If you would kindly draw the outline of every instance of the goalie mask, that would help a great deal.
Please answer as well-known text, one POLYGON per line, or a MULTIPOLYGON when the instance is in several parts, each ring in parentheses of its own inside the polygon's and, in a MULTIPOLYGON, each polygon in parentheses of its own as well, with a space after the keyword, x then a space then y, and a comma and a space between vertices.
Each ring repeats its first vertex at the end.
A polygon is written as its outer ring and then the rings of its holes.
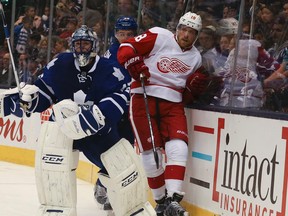
POLYGON ((85 25, 83 25, 73 33, 71 43, 71 49, 74 54, 75 59, 76 59, 79 64, 80 68, 85 66, 89 63, 90 59, 96 56, 97 41, 97 37, 96 33, 85 25))

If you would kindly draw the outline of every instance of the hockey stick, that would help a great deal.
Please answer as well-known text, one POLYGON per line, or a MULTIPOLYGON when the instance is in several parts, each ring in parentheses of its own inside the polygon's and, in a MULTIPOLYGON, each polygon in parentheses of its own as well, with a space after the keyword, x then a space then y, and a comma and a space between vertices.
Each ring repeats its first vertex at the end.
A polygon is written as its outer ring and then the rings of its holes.
POLYGON ((2 19, 4 31, 5 32, 5 36, 7 43, 10 57, 11 61, 12 68, 14 73, 16 84, 19 91, 20 93, 20 85, 18 75, 16 69, 13 55, 11 46, 9 30, 7 24, 5 15, 3 7, 1 1, 0 3, 0 11, 2 19))
MULTIPOLYGON (((21 94, 21 90, 19 80, 18 74, 16 70, 13 54, 11 46, 10 36, 9 31, 7 24, 5 15, 3 7, 1 1, 0 4, 0 11, 2 19, 3 26, 5 34, 5 36, 7 43, 12 67, 15 78, 16 85, 19 92, 19 96, 21 94)), ((23 101, 20 100, 20 105, 23 109, 24 110, 27 117, 29 117, 31 114, 27 112, 27 106, 28 106, 27 102, 23 101)))
POLYGON ((148 121, 150 133, 152 145, 152 148, 157 169, 159 169, 159 159, 157 151, 155 146, 155 142, 153 133, 153 129, 152 126, 150 113, 148 104, 148 100, 145 87, 145 78, 143 74, 141 73, 140 75, 141 83, 143 90, 144 99, 145 103, 146 113, 148 121))

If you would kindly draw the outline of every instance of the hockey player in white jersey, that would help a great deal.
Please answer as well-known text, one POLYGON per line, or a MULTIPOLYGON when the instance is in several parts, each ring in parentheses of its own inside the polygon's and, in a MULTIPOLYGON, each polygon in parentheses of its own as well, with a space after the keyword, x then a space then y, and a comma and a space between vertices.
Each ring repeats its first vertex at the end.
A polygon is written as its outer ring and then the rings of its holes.
POLYGON ((136 138, 140 148, 143 165, 148 179, 148 183, 153 193, 154 198, 157 204, 156 209, 157 215, 174 216, 182 216, 189 214, 180 204, 184 196, 183 185, 188 154, 188 141, 186 117, 184 111, 184 106, 182 102, 182 93, 187 87, 192 92, 196 90, 202 91, 198 87, 197 79, 191 79, 191 77, 196 78, 198 74, 202 74, 203 67, 200 54, 194 45, 202 25, 201 17, 194 13, 188 12, 180 18, 175 35, 166 29, 158 27, 152 28, 140 35, 128 40, 120 45, 118 53, 118 60, 129 72, 133 78, 131 88, 130 117, 136 138), (155 142, 156 149, 158 156, 160 165, 158 170, 155 164, 156 159, 151 132, 151 128, 149 124, 149 120, 151 121, 155 142), (162 165, 162 157, 161 148, 165 149, 167 160, 165 170, 162 165), (146 104, 144 98, 147 92, 148 98, 148 103, 151 119, 149 119, 145 109, 146 104), (141 81, 144 74, 145 78, 145 88, 143 88, 141 81), (187 86, 186 85, 186 79, 190 80, 187 86))

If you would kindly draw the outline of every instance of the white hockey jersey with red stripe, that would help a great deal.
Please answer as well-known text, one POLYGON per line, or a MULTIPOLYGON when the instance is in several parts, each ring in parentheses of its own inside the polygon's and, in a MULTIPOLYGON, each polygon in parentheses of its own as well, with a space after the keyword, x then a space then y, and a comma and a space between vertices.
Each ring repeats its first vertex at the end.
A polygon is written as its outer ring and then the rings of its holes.
MULTIPOLYGON (((149 69, 151 76, 148 83, 146 83, 146 91, 147 95, 156 97, 175 102, 182 102, 182 93, 185 87, 188 76, 195 72, 201 66, 202 62, 200 53, 194 46, 190 49, 184 50, 181 49, 177 42, 174 34, 168 30, 158 27, 153 27, 143 34, 130 39, 124 43, 121 44, 118 52, 121 52, 121 49, 127 47, 132 47, 137 55, 142 55, 144 59, 144 63, 149 69)), ((131 93, 143 93, 143 90, 139 81, 133 80, 131 87, 131 93)), ((129 58, 127 56, 126 62, 129 58)))

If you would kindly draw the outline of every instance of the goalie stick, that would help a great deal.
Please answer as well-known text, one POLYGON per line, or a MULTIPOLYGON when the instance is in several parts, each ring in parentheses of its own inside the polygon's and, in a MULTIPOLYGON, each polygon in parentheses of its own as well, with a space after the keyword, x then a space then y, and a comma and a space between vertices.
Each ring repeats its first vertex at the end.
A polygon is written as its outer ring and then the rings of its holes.
MULTIPOLYGON (((7 24, 7 23, 3 6, 1 2, 0 3, 0 10, 3 26, 5 34, 5 37, 7 42, 9 53, 11 61, 11 63, 14 75, 16 84, 19 94, 20 95, 22 94, 19 80, 18 74, 16 70, 13 54, 11 46, 10 36, 9 31, 7 24)), ((20 100, 20 105, 23 109, 24 110, 27 117, 30 117, 31 113, 27 112, 28 103, 24 101, 20 100)))
POLYGON ((141 84, 143 89, 143 93, 145 104, 146 113, 148 121, 150 133, 151 136, 152 148, 157 169, 159 169, 159 159, 157 151, 155 146, 155 142, 154 138, 152 125, 151 121, 150 110, 149 112, 148 100, 145 87, 144 79, 145 79, 143 74, 142 73, 140 74, 141 84))
POLYGON ((10 56, 12 67, 14 74, 17 87, 20 93, 20 85, 18 75, 16 69, 13 55, 11 46, 9 30, 7 24, 5 15, 2 3, 0 1, 0 11, 2 19, 3 26, 5 34, 5 36, 7 43, 10 56))

